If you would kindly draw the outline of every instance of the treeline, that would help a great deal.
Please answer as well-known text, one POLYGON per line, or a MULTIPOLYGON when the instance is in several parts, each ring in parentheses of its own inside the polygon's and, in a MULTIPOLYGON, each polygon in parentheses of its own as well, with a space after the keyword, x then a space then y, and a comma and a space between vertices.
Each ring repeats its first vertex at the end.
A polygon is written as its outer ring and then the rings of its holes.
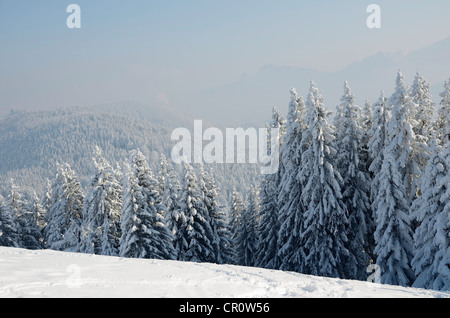
POLYGON ((306 100, 293 89, 286 119, 275 109, 270 127, 280 129, 280 168, 276 174, 261 176, 261 180, 246 192, 233 191, 229 209, 224 209, 218 202, 218 190, 213 174, 200 166, 197 170, 185 163, 181 176, 177 176, 172 165, 163 156, 156 172, 152 171, 143 154, 137 150, 132 151, 121 167, 114 167, 103 158, 101 151, 97 150, 94 161, 95 171, 85 195, 75 173, 68 164, 58 165, 56 174, 43 200, 34 197, 24 201, 15 185, 6 199, 0 199, 0 245, 35 249, 44 248, 65 251, 136 258, 148 258, 254 266, 328 277, 367 280, 369 268, 377 268, 381 283, 444 290, 450 290, 450 124, 450 81, 446 83, 438 109, 429 94, 429 85, 418 73, 411 87, 407 88, 399 71, 393 95, 386 97, 383 92, 376 103, 366 102, 363 108, 358 106, 347 82, 344 86, 344 93, 333 117, 325 107, 322 94, 312 81, 306 100))
POLYGON ((145 258, 220 263, 233 263, 233 254, 231 249, 230 236, 224 212, 220 210, 217 201, 218 194, 214 179, 210 173, 201 168, 198 178, 189 163, 184 165, 184 178, 178 180, 170 164, 162 154, 159 169, 156 174, 151 170, 145 157, 139 150, 132 151, 123 168, 111 166, 104 158, 98 147, 94 161, 96 173, 92 176, 88 192, 84 195, 78 177, 68 164, 59 164, 54 178, 43 200, 39 200, 36 195, 30 200, 23 199, 16 186, 12 186, 10 194, 7 199, 0 198, 0 245, 30 249, 50 249, 60 251, 84 253, 132 258, 145 258))
POLYGON ((433 103, 428 84, 418 72, 412 86, 407 88, 399 71, 393 95, 387 98, 382 91, 379 100, 372 105, 368 100, 362 108, 358 106, 347 82, 344 86, 344 93, 332 119, 324 105, 323 98, 315 83, 311 83, 306 101, 293 90, 286 120, 274 109, 271 127, 282 130, 279 174, 264 176, 260 187, 260 205, 252 217, 257 220, 257 239, 248 239, 252 255, 246 255, 246 263, 257 266, 329 277, 364 280, 375 270, 380 283, 444 290, 450 289, 450 100, 450 82, 446 82, 439 108, 433 103))

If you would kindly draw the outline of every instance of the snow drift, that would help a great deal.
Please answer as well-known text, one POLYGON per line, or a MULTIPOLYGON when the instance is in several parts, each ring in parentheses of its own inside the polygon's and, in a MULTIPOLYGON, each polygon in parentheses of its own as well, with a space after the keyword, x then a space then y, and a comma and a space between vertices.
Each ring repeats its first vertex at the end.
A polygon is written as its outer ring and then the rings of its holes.
POLYGON ((0 247, 0 297, 7 298, 25 297, 30 298, 40 297, 58 298, 91 297, 114 298, 173 298, 343 298, 450 298, 450 293, 376 284, 367 282, 343 280, 309 276, 296 273, 228 265, 135 259, 129 259, 42 250, 37 251, 0 247))

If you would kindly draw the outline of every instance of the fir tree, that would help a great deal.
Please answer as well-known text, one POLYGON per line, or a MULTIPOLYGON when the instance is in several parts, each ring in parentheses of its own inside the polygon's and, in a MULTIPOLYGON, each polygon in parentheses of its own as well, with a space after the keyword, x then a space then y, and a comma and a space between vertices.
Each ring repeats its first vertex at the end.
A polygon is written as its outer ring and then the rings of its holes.
POLYGON ((143 154, 138 150, 131 152, 131 171, 127 171, 124 175, 127 180, 124 188, 123 201, 123 209, 122 234, 120 242, 120 256, 134 258, 167 259, 175 259, 176 253, 172 244, 172 234, 166 226, 164 218, 165 210, 160 194, 158 190, 157 182, 153 175, 143 154))
POLYGON ((37 192, 33 192, 29 205, 29 208, 30 216, 32 216, 33 222, 37 222, 37 227, 39 231, 38 235, 39 239, 39 244, 40 248, 44 248, 44 239, 42 231, 46 224, 45 221, 45 215, 46 211, 36 193, 37 192))
POLYGON ((373 113, 372 126, 369 132, 368 152, 371 163, 368 170, 372 173, 373 179, 371 185, 371 198, 373 199, 377 196, 380 185, 379 174, 381 170, 384 159, 384 151, 387 141, 387 125, 388 125, 390 116, 388 111, 387 100, 382 91, 380 98, 373 106, 373 113))
POLYGON ((301 233, 303 206, 301 199, 301 192, 302 188, 301 183, 298 177, 301 166, 301 156, 303 151, 301 143, 303 130, 305 129, 305 106, 302 96, 298 97, 296 90, 292 88, 291 93, 291 99, 287 119, 287 126, 286 133, 280 153, 284 168, 279 185, 278 194, 278 203, 280 211, 278 215, 280 227, 278 235, 278 246, 279 268, 283 270, 301 272, 304 259, 303 250, 300 237, 301 233))
POLYGON ((433 129, 432 124, 433 124, 432 119, 435 112, 435 105, 433 101, 430 92, 430 86, 428 82, 417 72, 410 90, 410 95, 414 104, 416 107, 410 115, 414 120, 413 130, 419 142, 427 143, 429 138, 432 137, 432 133, 433 129))
POLYGON ((373 251, 376 244, 373 237, 376 225, 374 220, 377 209, 375 200, 378 196, 378 192, 380 191, 380 172, 381 172, 384 159, 384 151, 386 147, 387 139, 387 128, 390 116, 388 111, 387 100, 382 91, 380 97, 380 98, 373 106, 372 126, 368 133, 369 137, 368 148, 368 153, 370 162, 369 171, 371 173, 370 196, 372 215, 373 221, 372 226, 368 232, 373 234, 369 238, 369 246, 368 251, 373 262, 376 263, 376 255, 373 251))
POLYGON ((182 187, 181 202, 181 210, 186 218, 186 222, 183 226, 182 232, 184 233, 187 245, 182 252, 182 259, 186 261, 199 262, 215 262, 216 257, 214 245, 217 238, 214 234, 211 224, 211 217, 206 207, 200 183, 202 181, 197 178, 192 167, 189 163, 185 163, 184 168, 184 182, 182 187))
POLYGON ((379 189, 373 205, 376 216, 376 230, 374 235, 376 243, 375 254, 377 254, 377 262, 381 270, 381 283, 405 286, 410 286, 414 279, 414 274, 410 266, 413 253, 413 232, 411 220, 409 213, 409 202, 411 187, 411 166, 410 161, 411 145, 414 138, 414 134, 408 121, 410 99, 403 84, 403 78, 400 72, 396 81, 397 85, 394 93, 390 100, 392 106, 391 115, 387 131, 383 162, 379 176, 379 189))
POLYGON ((173 168, 167 160, 165 156, 161 155, 160 169, 158 175, 158 181, 162 195, 163 204, 166 206, 167 212, 165 218, 167 226, 170 230, 174 236, 174 245, 177 252, 179 249, 177 242, 177 234, 180 224, 181 225, 179 200, 181 187, 179 182, 176 176, 173 168))
POLYGON ((438 111, 438 116, 437 120, 435 124, 435 130, 437 134, 437 137, 441 145, 441 146, 445 146, 446 142, 450 139, 450 135, 447 131, 449 125, 450 119, 450 79, 444 83, 444 91, 439 96, 443 99, 440 101, 440 107, 438 111))
MULTIPOLYGON (((280 265, 279 257, 278 253, 279 249, 279 241, 278 237, 280 225, 279 222, 279 201, 278 197, 281 177, 285 171, 284 166, 278 156, 279 165, 279 169, 274 173, 261 176, 260 195, 260 209, 258 219, 260 219, 258 226, 258 238, 255 254, 255 266, 273 269, 278 269, 280 265)), ((286 121, 281 116, 278 111, 274 108, 270 128, 274 128, 279 130, 278 140, 276 141, 278 150, 282 146, 286 128, 286 121)), ((276 151, 272 148, 272 141, 271 130, 269 130, 267 143, 269 152, 276 151)))
POLYGON ((97 147, 94 162, 96 172, 91 181, 90 189, 85 198, 83 216, 84 214, 83 227, 84 233, 81 251, 87 253, 102 255, 117 256, 118 252, 120 236, 120 217, 122 201, 122 189, 119 182, 116 178, 116 172, 112 167, 102 156, 100 149, 97 147))
POLYGON ((399 171, 403 180, 407 203, 408 206, 416 196, 417 188, 417 181, 420 174, 420 162, 418 159, 416 150, 417 148, 416 138, 413 129, 414 123, 410 111, 416 107, 409 93, 407 88, 404 84, 403 75, 398 71, 395 90, 388 102, 390 107, 391 117, 388 129, 390 135, 388 135, 388 142, 395 145, 396 157, 399 164, 399 171))
POLYGON ((412 179, 412 190, 416 192, 411 194, 412 199, 416 198, 420 190, 419 181, 421 176, 424 172, 429 156, 428 143, 433 134, 433 125, 432 118, 434 114, 435 108, 430 92, 430 88, 428 82, 417 72, 412 86, 409 93, 413 102, 409 104, 416 107, 410 110, 410 121, 414 134, 414 138, 412 145, 411 161, 415 164, 415 174, 412 179))
POLYGON ((348 219, 349 221, 347 233, 348 241, 349 259, 346 266, 347 278, 363 280, 367 279, 366 269, 369 264, 368 245, 372 219, 369 199, 367 195, 369 191, 369 178, 366 168, 365 163, 361 161, 361 151, 362 147, 363 131, 359 124, 359 117, 360 109, 355 103, 355 98, 351 92, 347 81, 345 82, 344 89, 344 94, 341 99, 336 118, 336 146, 337 152, 336 167, 343 178, 342 190, 343 201, 348 211, 348 219))
POLYGON ((259 211, 258 196, 257 189, 251 185, 249 196, 249 202, 247 208, 243 210, 241 216, 240 221, 240 225, 238 229, 237 242, 237 248, 238 264, 244 266, 255 266, 255 253, 258 236, 257 233, 257 216, 259 211))
POLYGON ((307 110, 306 124, 307 128, 303 135, 302 142, 305 146, 306 151, 302 153, 302 168, 300 174, 300 179, 303 185, 301 197, 304 207, 302 237, 305 259, 305 273, 321 276, 345 278, 345 264, 348 257, 346 229, 347 229, 347 220, 345 206, 342 202, 341 185, 342 179, 334 165, 336 153, 334 146, 335 138, 333 134, 333 128, 327 121, 329 114, 323 104, 323 98, 315 84, 312 81, 306 104, 307 110))
MULTIPOLYGON (((445 161, 445 167, 447 170, 437 182, 436 186, 440 189, 447 189, 440 198, 440 204, 445 204, 444 208, 438 213, 435 228, 436 234, 435 243, 438 247, 438 251, 435 257, 433 265, 433 270, 437 276, 433 285, 433 289, 450 291, 450 193, 449 189, 450 181, 450 125, 447 124, 444 138, 445 142, 442 155, 443 159, 442 165, 445 161)), ((446 118, 447 123, 450 123, 450 112, 447 111, 446 118)))
POLYGON ((411 214, 420 225, 414 234, 414 257, 411 263, 417 277, 412 287, 432 289, 437 278, 438 274, 434 265, 436 256, 439 252, 439 238, 445 238, 446 233, 438 233, 439 225, 437 224, 439 215, 445 210, 445 202, 441 201, 450 185, 442 182, 450 172, 442 156, 442 148, 438 145, 436 140, 432 139, 432 154, 428 163, 425 173, 422 178, 422 183, 423 193, 413 203, 411 209, 411 214))
POLYGON ((46 225, 44 229, 44 234, 46 246, 49 249, 64 251, 78 252, 80 244, 82 232, 81 225, 82 221, 83 197, 81 186, 75 173, 67 163, 63 165, 58 165, 56 176, 52 184, 52 189, 51 200, 48 212, 46 214, 46 225))
POLYGON ((246 207, 243 201, 242 195, 234 187, 231 198, 231 209, 228 217, 230 221, 228 221, 231 234, 231 244, 233 255, 233 264, 238 264, 238 242, 239 230, 241 226, 242 220, 241 216, 246 207))
POLYGON ((369 166, 370 168, 371 161, 369 153, 369 148, 368 144, 370 139, 370 131, 372 127, 372 106, 370 102, 366 99, 364 106, 360 111, 361 114, 359 123, 362 131, 360 155, 360 159, 365 166, 366 171, 369 171, 369 166))
POLYGON ((31 209, 36 206, 36 203, 31 204, 23 198, 18 188, 15 184, 11 184, 11 191, 8 197, 7 207, 10 215, 14 215, 18 235, 19 247, 32 250, 37 250, 42 248, 42 237, 40 229, 38 225, 38 220, 39 216, 38 213, 42 213, 42 207, 39 212, 39 206, 37 206, 37 210, 31 209))
MULTIPOLYGON (((12 220, 15 224, 15 226, 17 233, 17 242, 19 247, 23 248, 27 248, 26 244, 24 244, 24 236, 25 236, 24 232, 27 231, 28 224, 26 224, 26 218, 22 217, 26 213, 25 208, 26 203, 24 202, 17 186, 15 185, 13 180, 11 180, 11 189, 9 193, 7 198, 6 205, 7 214, 11 216, 12 220)), ((32 242, 26 242, 31 243, 32 242)))
POLYGON ((211 171, 208 173, 202 169, 201 174, 202 181, 201 184, 205 206, 210 218, 212 231, 215 238, 213 244, 215 257, 215 263, 222 264, 228 264, 233 262, 233 255, 231 237, 229 226, 225 215, 219 206, 218 200, 218 191, 215 180, 211 171))
POLYGON ((14 215, 11 215, 10 210, 6 208, 6 203, 2 195, 0 193, 0 246, 11 247, 19 247, 19 235, 17 231, 15 219, 14 215))

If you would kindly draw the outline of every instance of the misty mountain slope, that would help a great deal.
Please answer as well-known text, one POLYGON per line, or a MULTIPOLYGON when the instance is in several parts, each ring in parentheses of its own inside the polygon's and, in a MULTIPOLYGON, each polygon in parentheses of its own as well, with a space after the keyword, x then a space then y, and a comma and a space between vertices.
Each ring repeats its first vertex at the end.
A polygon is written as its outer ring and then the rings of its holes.
POLYGON ((159 103, 155 103, 155 105, 150 105, 134 101, 125 101, 123 102, 96 105, 89 107, 80 107, 79 109, 91 112, 113 114, 122 116, 128 118, 147 122, 168 128, 187 127, 191 127, 195 118, 187 114, 182 114, 171 109, 166 105, 159 103))
MULTIPOLYGON (((69 163, 78 175, 83 187, 87 186, 93 171, 93 158, 95 147, 99 146, 102 150, 105 158, 112 164, 121 164, 128 156, 130 150, 139 148, 148 160, 151 167, 155 171, 159 168, 160 154, 165 154, 169 159, 171 150, 174 144, 171 140, 172 129, 183 124, 179 117, 173 117, 167 116, 163 124, 155 123, 162 118, 157 118, 151 122, 152 108, 147 109, 146 121, 132 118, 144 110, 142 109, 135 111, 128 107, 128 116, 116 115, 111 107, 102 105, 103 109, 71 108, 52 111, 30 112, 15 113, 0 121, 0 190, 5 194, 10 189, 10 179, 14 179, 14 183, 20 187, 22 191, 30 193, 34 190, 41 196, 47 188, 47 179, 51 180, 56 172, 56 163, 69 163)), ((221 190, 221 203, 227 205, 228 195, 234 186, 243 191, 248 188, 251 182, 256 182, 258 171, 256 165, 223 165, 219 164, 211 166, 217 183, 221 190)), ((176 170, 180 171, 181 167, 175 166, 176 170)), ((189 124, 186 118, 184 124, 189 124)))
POLYGON ((266 114, 275 106, 285 115, 289 101, 289 89, 295 87, 299 95, 306 96, 310 81, 314 80, 324 96, 324 103, 329 110, 334 111, 339 102, 342 95, 344 81, 349 81, 357 101, 361 106, 366 99, 374 103, 378 98, 382 89, 388 97, 394 91, 396 74, 400 69, 405 77, 405 84, 411 85, 417 70, 431 85, 431 92, 436 102, 438 102, 438 95, 442 90, 443 84, 450 76, 450 37, 425 48, 406 54, 402 52, 395 52, 391 53, 379 52, 358 62, 353 63, 336 72, 324 72, 302 67, 288 66, 266 65, 254 74, 246 76, 230 84, 203 90, 194 94, 188 99, 196 102, 190 107, 210 118, 215 117, 230 122, 237 117, 241 120, 264 120, 266 114))
POLYGON ((150 156, 151 152, 164 153, 169 153, 170 130, 164 127, 111 114, 90 112, 76 109, 67 109, 45 112, 16 113, 1 121, 0 126, 0 156, 2 163, 0 168, 3 184, 7 182, 5 178, 13 177, 21 186, 27 187, 34 184, 38 187, 43 186, 39 179, 51 176, 55 172, 57 162, 68 162, 76 171, 81 173, 80 179, 85 183, 88 179, 88 174, 91 169, 93 153, 97 145, 103 150, 105 157, 113 163, 120 161, 126 156, 128 151, 138 147, 146 156, 150 156))
POLYGON ((102 297, 113 298, 117 297, 134 298, 217 298, 346 298, 450 298, 449 293, 355 281, 309 276, 296 273, 240 266, 143 259, 126 259, 122 258, 58 252, 47 250, 37 251, 0 247, 0 297, 13 298, 24 297, 31 298, 36 297, 41 298, 102 297))

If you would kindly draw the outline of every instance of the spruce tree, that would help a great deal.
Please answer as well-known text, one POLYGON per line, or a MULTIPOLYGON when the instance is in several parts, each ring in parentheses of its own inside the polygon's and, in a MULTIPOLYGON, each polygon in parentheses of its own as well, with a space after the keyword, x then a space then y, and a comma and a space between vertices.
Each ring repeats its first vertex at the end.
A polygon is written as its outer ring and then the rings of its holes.
POLYGON ((248 204, 247 208, 243 210, 240 219, 240 225, 238 229, 237 242, 237 248, 238 264, 244 266, 255 266, 255 254, 257 241, 258 237, 257 232, 258 231, 257 226, 257 216, 259 212, 259 208, 258 197, 257 189, 252 185, 249 193, 248 204))
POLYGON ((371 196, 372 200, 376 197, 380 188, 379 183, 380 183, 379 176, 382 166, 384 158, 384 151, 387 141, 387 128, 390 116, 388 111, 387 100, 382 91, 380 98, 373 106, 373 113, 372 126, 368 133, 369 135, 368 152, 371 163, 368 170, 371 172, 373 179, 371 185, 371 196))
POLYGON ((420 162, 418 159, 416 149, 417 147, 416 138, 413 130, 414 122, 411 115, 411 109, 415 109, 416 105, 413 101, 406 86, 404 85, 404 81, 402 73, 398 72, 396 80, 396 86, 394 92, 388 101, 389 110, 391 114, 391 118, 388 130, 390 135, 388 135, 388 142, 392 144, 396 144, 395 149, 399 165, 399 171, 404 184, 404 188, 406 196, 407 204, 410 205, 413 199, 416 197, 418 176, 420 176, 420 162))
POLYGON ((216 256, 214 246, 216 239, 211 224, 211 218, 206 207, 199 179, 195 175, 194 170, 189 163, 184 163, 184 177, 181 196, 181 201, 180 208, 186 218, 186 222, 181 230, 185 238, 187 244, 181 252, 182 259, 186 261, 197 262, 215 262, 216 256))
POLYGON ((419 180, 426 167, 429 156, 428 143, 433 135, 433 124, 432 117, 434 116, 435 108, 435 104, 433 103, 428 82, 417 72, 412 86, 409 93, 413 102, 409 104, 415 107, 410 112, 410 121, 414 134, 414 138, 412 145, 411 161, 413 161, 416 167, 414 171, 412 190, 416 192, 411 194, 412 200, 420 193, 419 180))
POLYGON ((344 95, 342 96, 336 117, 336 147, 337 151, 336 166, 343 179, 342 189, 343 202, 347 209, 349 223, 347 231, 349 256, 346 267, 346 277, 353 279, 366 280, 367 276, 366 271, 370 258, 367 252, 372 219, 369 199, 367 195, 369 191, 369 176, 366 170, 366 165, 361 159, 361 154, 363 135, 363 131, 359 123, 359 117, 360 109, 355 103, 355 98, 350 89, 348 82, 345 82, 344 89, 344 95))
POLYGON ((286 133, 280 150, 281 160, 284 168, 278 188, 278 199, 279 211, 278 215, 280 227, 278 235, 278 244, 279 269, 287 271, 292 271, 301 272, 304 259, 301 237, 302 215, 304 211, 301 195, 302 186, 298 177, 301 166, 301 156, 303 151, 301 143, 303 131, 305 128, 305 106, 303 98, 298 96, 296 90, 292 88, 291 93, 291 99, 288 112, 286 133))
POLYGON ((368 133, 369 138, 368 147, 368 153, 370 162, 369 171, 371 175, 370 192, 370 198, 373 222, 372 226, 369 230, 369 233, 372 233, 369 238, 369 245, 368 252, 369 252, 373 263, 376 263, 376 254, 373 252, 376 244, 373 237, 376 225, 375 220, 377 208, 375 200, 378 196, 378 192, 380 191, 380 172, 381 172, 384 159, 384 152, 387 141, 387 128, 390 116, 388 111, 387 100, 382 91, 380 97, 378 100, 373 106, 372 126, 368 133))
POLYGON ((396 80, 396 90, 390 99, 391 111, 391 117, 387 128, 386 141, 383 162, 379 176, 379 189, 373 205, 376 216, 376 230, 374 236, 377 244, 374 252, 377 256, 377 263, 380 267, 381 273, 381 283, 405 286, 410 286, 414 279, 414 274, 411 268, 411 261, 413 254, 413 232, 411 218, 409 214, 411 187, 411 177, 412 165, 410 161, 410 157, 414 135, 408 119, 411 100, 406 91, 400 71, 396 80))
POLYGON ((94 162, 96 172, 91 180, 90 189, 85 198, 83 214, 84 218, 83 223, 83 230, 84 232, 81 251, 87 253, 102 255, 117 256, 119 252, 120 228, 120 217, 122 201, 122 189, 120 184, 116 177, 116 172, 108 162, 103 157, 99 148, 97 146, 94 162))
POLYGON ((166 209, 162 202, 161 195, 158 190, 157 182, 144 156, 138 149, 131 152, 131 171, 127 171, 124 175, 127 180, 124 188, 123 201, 123 209, 122 234, 120 242, 120 256, 132 258, 167 259, 175 259, 176 253, 173 247, 172 234, 165 224, 164 216, 166 209))
MULTIPOLYGON (((24 216, 26 212, 25 209, 26 204, 22 198, 22 196, 19 191, 18 187, 15 185, 13 180, 11 180, 11 188, 7 198, 6 205, 7 214, 11 216, 12 221, 15 223, 15 227, 17 232, 17 242, 19 247, 23 248, 27 248, 27 244, 24 243, 24 236, 26 236, 27 229, 28 225, 26 222, 27 219, 24 216)), ((30 244, 32 242, 26 242, 30 244)))
POLYGON ((19 247, 19 235, 17 231, 15 219, 14 215, 10 215, 10 209, 7 209, 5 200, 0 193, 0 246, 11 247, 19 247))
POLYGON ((241 226, 242 220, 242 214, 246 207, 245 206, 241 193, 236 190, 236 188, 233 188, 231 199, 231 209, 228 216, 228 221, 231 234, 231 244, 233 255, 233 264, 238 264, 238 242, 239 230, 241 226))
MULTIPOLYGON (((450 182, 450 125, 447 124, 444 136, 445 143, 443 149, 443 160, 442 165, 445 162, 447 173, 442 175, 439 179, 436 184, 439 189, 447 189, 440 198, 440 203, 445 205, 444 207, 437 216, 437 220, 435 225, 436 231, 435 243, 438 247, 438 251, 435 257, 433 265, 433 270, 437 275, 432 289, 450 291, 450 192, 449 188, 450 182)), ((446 112, 446 119, 447 123, 450 123, 450 112, 446 112)))
POLYGON ((160 167, 158 174, 158 182, 159 186, 162 196, 163 203, 166 207, 167 211, 165 217, 168 228, 175 234, 178 229, 178 222, 177 222, 179 214, 179 199, 181 187, 179 181, 176 176, 172 165, 169 163, 164 155, 161 155, 160 167))
POLYGON ((366 99, 364 106, 360 111, 360 118, 359 123, 362 130, 360 155, 360 159, 365 166, 367 172, 368 171, 371 163, 371 160, 369 154, 368 144, 370 139, 370 131, 372 127, 372 106, 370 102, 366 99))
POLYGON ((446 184, 442 182, 450 173, 447 165, 443 157, 442 148, 438 145, 436 140, 432 138, 432 154, 422 179, 422 183, 423 193, 413 203, 411 209, 411 216, 420 224, 414 234, 414 256, 411 263, 417 277, 412 287, 432 289, 436 280, 438 275, 437 268, 433 265, 440 248, 439 239, 442 237, 444 242, 449 240, 444 237, 449 233, 441 230, 447 228, 445 223, 443 229, 438 223, 438 216, 444 212, 445 208, 445 201, 441 200, 449 189, 449 183, 446 184))
MULTIPOLYGON (((284 166, 279 157, 277 157, 279 170, 271 174, 262 175, 259 194, 260 196, 260 209, 258 218, 260 221, 258 225, 258 237, 255 255, 255 266, 273 269, 278 269, 280 265, 279 257, 278 253, 279 249, 279 241, 278 237, 280 225, 279 222, 279 201, 278 197, 281 177, 285 171, 284 166)), ((275 107, 272 114, 272 121, 269 126, 279 131, 278 138, 276 141, 278 150, 282 146, 286 128, 286 122, 279 113, 275 107)), ((269 130, 267 143, 269 152, 276 151, 276 149, 272 149, 272 139, 271 130, 269 130)))
POLYGON ((29 210, 30 214, 37 224, 37 227, 39 231, 38 235, 39 237, 39 244, 40 248, 44 248, 44 242, 43 231, 42 231, 46 224, 45 221, 45 215, 46 211, 44 207, 36 193, 37 192, 33 192, 31 199, 29 203, 29 210))
POLYGON ((305 259, 305 273, 321 276, 330 277, 344 278, 346 261, 349 255, 347 248, 347 238, 346 234, 347 224, 346 208, 342 201, 341 187, 342 179, 335 167, 335 161, 336 151, 334 147, 335 138, 333 128, 328 122, 329 113, 323 103, 323 98, 314 82, 312 82, 306 103, 307 111, 306 123, 307 127, 303 135, 302 142, 306 150, 302 155, 302 168, 300 172, 300 179, 303 185, 301 197, 304 207, 302 237, 305 259))
MULTIPOLYGON (((40 229, 38 225, 38 220, 39 216, 38 213, 42 213, 42 211, 32 209, 37 204, 29 202, 25 199, 24 199, 17 186, 12 182, 10 193, 8 197, 7 206, 10 215, 14 215, 18 235, 19 247, 32 250, 37 250, 42 248, 42 237, 40 229)), ((38 205, 36 209, 40 209, 38 205)))
POLYGON ((215 263, 222 264, 228 264, 233 262, 233 255, 231 237, 229 226, 225 215, 222 209, 219 205, 218 198, 218 189, 211 170, 208 174, 202 167, 201 174, 201 180, 202 178, 201 186, 203 194, 205 206, 210 217, 212 231, 215 238, 213 243, 215 258, 215 263))
POLYGON ((413 102, 416 107, 412 113, 411 112, 411 116, 414 120, 413 130, 419 142, 427 143, 429 138, 431 138, 433 129, 432 124, 433 124, 432 119, 434 115, 435 111, 435 105, 432 99, 430 91, 430 86, 428 82, 417 72, 410 90, 410 94, 413 102))
POLYGON ((81 189, 81 185, 75 173, 68 164, 58 164, 56 175, 52 184, 51 199, 48 212, 46 214, 45 220, 47 224, 44 229, 44 235, 46 248, 56 250, 63 251, 78 252, 80 246, 82 231, 81 225, 82 219, 83 201, 84 197, 81 189))
POLYGON ((438 116, 437 120, 435 124, 435 130, 439 141, 441 146, 445 146, 447 141, 449 140, 450 136, 446 131, 449 127, 450 105, 450 79, 444 83, 444 91, 439 95, 442 99, 440 102, 440 107, 438 110, 438 116))

